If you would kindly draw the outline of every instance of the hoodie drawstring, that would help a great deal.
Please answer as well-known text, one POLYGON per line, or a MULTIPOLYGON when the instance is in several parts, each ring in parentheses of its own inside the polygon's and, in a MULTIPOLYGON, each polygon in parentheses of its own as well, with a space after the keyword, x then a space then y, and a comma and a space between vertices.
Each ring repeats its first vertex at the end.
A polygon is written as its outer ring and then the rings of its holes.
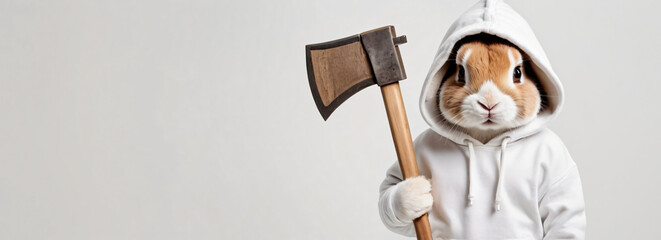
MULTIPOLYGON (((505 173, 504 164, 505 153, 507 145, 510 140, 510 136, 503 139, 501 146, 501 150, 499 162, 498 178, 497 182, 496 193, 496 197, 494 202, 494 206, 496 211, 501 211, 501 187, 503 183, 503 177, 505 173)), ((474 195, 472 183, 474 182, 474 178, 475 176, 474 171, 475 157, 474 146, 472 142, 466 139, 469 151, 468 168, 469 179, 468 177, 468 196, 469 206, 473 206, 474 195)))
POLYGON ((501 144, 501 153, 499 161, 499 170, 498 181, 496 190, 496 194, 495 203, 494 203, 496 211, 500 211, 501 209, 501 204, 500 206, 501 200, 501 188, 503 181, 503 176, 505 175, 505 171, 503 162, 504 162, 506 146, 510 139, 511 138, 507 137, 505 138, 504 138, 501 144))
POLYGON ((468 158, 469 164, 468 169, 469 174, 468 185, 468 196, 469 206, 472 206, 474 197, 473 193, 472 182, 474 182, 473 177, 474 179, 474 163, 475 156, 473 144, 471 141, 466 140, 468 145, 469 151, 469 160, 468 158))

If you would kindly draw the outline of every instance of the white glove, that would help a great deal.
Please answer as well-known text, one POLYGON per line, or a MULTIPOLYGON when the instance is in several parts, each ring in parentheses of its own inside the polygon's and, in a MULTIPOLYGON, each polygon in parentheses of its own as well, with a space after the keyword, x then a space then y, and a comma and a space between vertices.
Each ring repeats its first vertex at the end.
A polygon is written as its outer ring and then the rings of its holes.
POLYGON ((423 176, 419 176, 414 178, 410 178, 398 183, 394 192, 393 201, 393 210, 397 218, 401 221, 406 222, 410 222, 414 219, 417 218, 431 210, 433 202, 433 198, 431 194, 431 183, 423 176))

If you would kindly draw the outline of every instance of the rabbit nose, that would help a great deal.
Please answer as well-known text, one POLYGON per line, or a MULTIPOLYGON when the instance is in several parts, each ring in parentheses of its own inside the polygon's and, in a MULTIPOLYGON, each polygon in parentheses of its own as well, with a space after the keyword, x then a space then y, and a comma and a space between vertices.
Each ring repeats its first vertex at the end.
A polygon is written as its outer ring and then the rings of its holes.
POLYGON ((478 101, 478 104, 484 109, 488 111, 492 110, 494 108, 498 105, 498 103, 491 105, 483 103, 480 101, 478 101))

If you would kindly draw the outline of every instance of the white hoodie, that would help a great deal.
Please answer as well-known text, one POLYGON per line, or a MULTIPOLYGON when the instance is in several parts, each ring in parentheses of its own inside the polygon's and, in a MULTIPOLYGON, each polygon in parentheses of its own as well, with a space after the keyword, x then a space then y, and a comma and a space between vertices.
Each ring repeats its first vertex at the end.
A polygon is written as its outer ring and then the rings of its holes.
MULTIPOLYGON (((431 128, 417 137, 414 143, 420 174, 430 179, 434 201, 429 216, 433 237, 439 239, 584 239, 586 221, 581 183, 576 165, 560 139, 545 126, 559 114, 563 103, 563 89, 534 33, 524 19, 509 6, 501 1, 481 1, 466 12, 451 26, 440 46, 423 86, 420 101, 422 115, 431 128), (504 133, 483 144, 443 120, 437 105, 438 88, 447 68, 446 62, 456 42, 467 36, 486 33, 508 40, 531 57, 532 66, 548 96, 548 104, 532 122, 504 133)), ((399 166, 396 162, 388 171, 380 189, 379 210, 384 224, 392 231, 408 236, 416 236, 412 222, 403 222, 396 217, 393 210, 393 195, 402 177, 399 166)))

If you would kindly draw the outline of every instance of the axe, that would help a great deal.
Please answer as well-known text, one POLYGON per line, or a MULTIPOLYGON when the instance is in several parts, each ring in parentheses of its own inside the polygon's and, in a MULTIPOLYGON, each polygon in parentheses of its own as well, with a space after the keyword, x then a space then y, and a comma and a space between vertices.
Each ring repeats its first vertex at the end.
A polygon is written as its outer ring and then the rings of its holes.
MULTIPOLYGON (((412 139, 398 81, 406 79, 406 75, 398 46, 406 42, 406 36, 396 37, 394 26, 386 26, 344 38, 322 43, 306 45, 306 58, 308 78, 312 94, 317 107, 325 121, 337 107, 354 94, 367 87, 375 84, 380 87, 399 163, 404 179, 415 177, 419 175, 412 139)), ((418 240, 431 240, 432 236, 427 213, 413 221, 418 240)))

